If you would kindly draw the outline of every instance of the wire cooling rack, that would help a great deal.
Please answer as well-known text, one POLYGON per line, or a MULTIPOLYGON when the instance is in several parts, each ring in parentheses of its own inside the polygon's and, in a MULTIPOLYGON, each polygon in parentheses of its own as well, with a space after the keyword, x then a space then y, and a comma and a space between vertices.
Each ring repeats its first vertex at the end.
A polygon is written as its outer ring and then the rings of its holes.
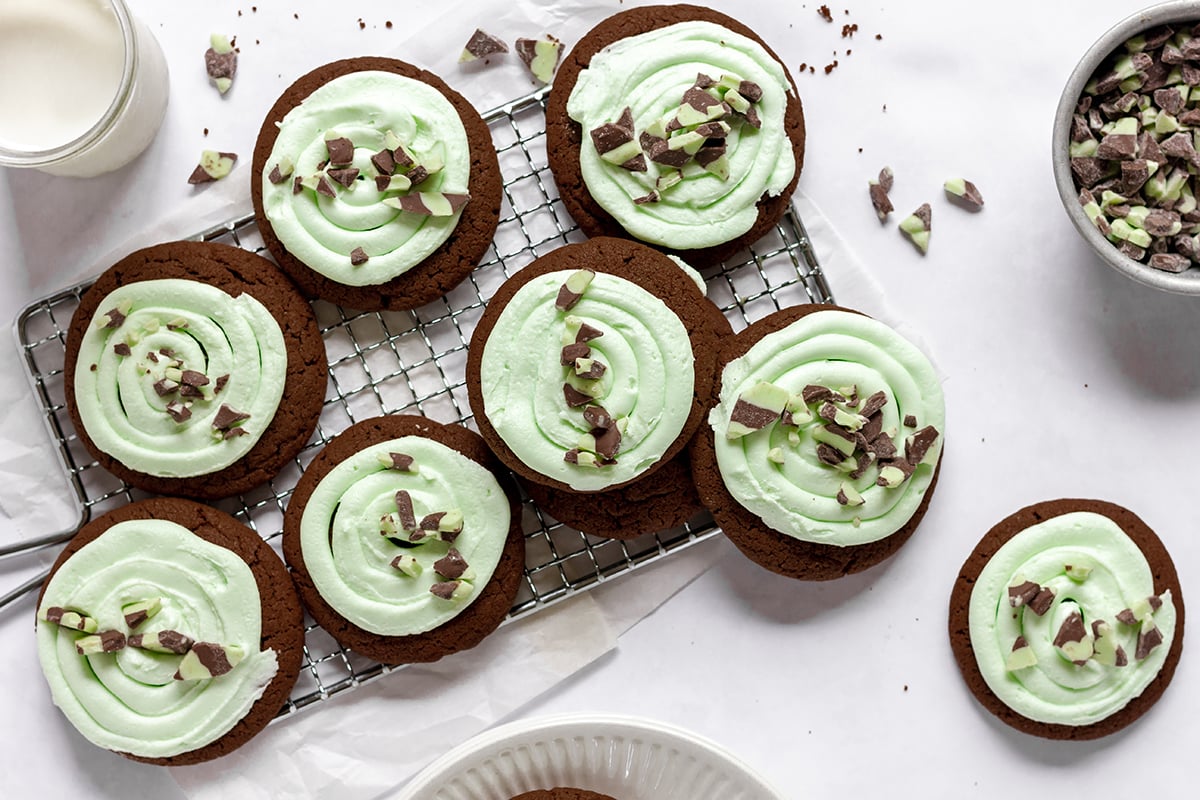
MULTIPOLYGON (((505 279, 536 258, 564 244, 586 239, 564 210, 547 166, 544 115, 544 90, 519 99, 486 115, 505 181, 498 232, 483 262, 461 285, 441 299, 414 311, 357 313, 319 300, 314 305, 330 367, 327 397, 315 435, 298 457, 266 486, 216 505, 244 521, 279 551, 284 508, 304 468, 328 441, 356 421, 391 413, 418 413, 442 422, 457 422, 475 428, 467 399, 465 370, 468 341, 488 299, 505 279)), ((527 553, 524 580, 508 619, 521 617, 719 532, 706 513, 680 527, 622 541, 593 538, 551 518, 526 498, 522 511, 527 553)), ((77 501, 80 523, 147 495, 124 484, 96 462, 81 444, 66 410, 63 376, 66 329, 89 281, 28 306, 16 320, 17 340, 31 383, 77 501)), ((801 303, 833 301, 800 217, 790 208, 778 225, 751 248, 704 274, 710 296, 738 330, 777 309, 801 303)), ((281 717, 393 671, 340 645, 308 618, 301 675, 281 717)), ((231 244, 270 258, 252 216, 244 216, 195 236, 196 240, 231 244)), ((77 526, 45 540, 68 538, 77 526)))

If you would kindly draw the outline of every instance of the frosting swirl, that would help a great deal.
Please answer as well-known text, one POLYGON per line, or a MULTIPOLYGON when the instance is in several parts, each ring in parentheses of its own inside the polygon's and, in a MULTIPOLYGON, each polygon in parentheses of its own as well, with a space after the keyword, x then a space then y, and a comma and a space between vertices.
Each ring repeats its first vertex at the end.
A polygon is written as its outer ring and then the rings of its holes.
POLYGON ((1151 569, 1139 547, 1111 518, 1092 512, 1070 512, 1032 525, 1004 543, 984 566, 971 591, 969 611, 970 639, 980 671, 989 688, 1002 702, 1025 717, 1040 722, 1079 726, 1103 720, 1140 695, 1158 674, 1167 657, 1175 632, 1176 613, 1169 590, 1160 595, 1157 609, 1146 601, 1156 595, 1151 569), (1009 599, 1029 583, 1054 595, 1044 603, 1009 599), (1162 641, 1143 654, 1138 639, 1154 628, 1162 641))
POLYGON ((480 382, 485 415, 499 436, 525 465, 578 491, 598 491, 633 479, 659 461, 682 431, 691 410, 695 380, 694 358, 688 333, 680 319, 660 298, 633 282, 608 273, 596 272, 578 302, 566 312, 556 307, 557 295, 573 272, 553 271, 527 281, 503 308, 483 347, 480 382), (615 463, 598 467, 569 463, 563 459, 592 429, 581 408, 570 408, 564 399, 564 383, 590 391, 611 417, 624 426, 615 463), (587 324, 601 335, 587 342, 596 359, 608 367, 592 388, 584 385, 571 367, 562 365, 562 349, 574 336, 565 332, 587 324))
POLYGON ((386 71, 359 71, 337 77, 322 85, 286 114, 260 177, 264 210, 274 232, 289 252, 310 268, 342 285, 361 286, 385 283, 421 263, 451 236, 462 210, 441 217, 408 212, 382 202, 397 192, 378 189, 373 177, 380 174, 371 157, 388 146, 387 133, 392 132, 419 164, 440 162, 444 166, 420 185, 420 192, 466 193, 471 164, 467 134, 455 107, 437 89, 421 81, 386 71), (329 184, 332 197, 307 188, 295 193, 292 177, 275 184, 269 176, 281 163, 293 165, 295 177, 319 175, 329 157, 325 134, 331 130, 351 141, 354 149, 350 168, 359 170, 350 190, 329 184), (367 260, 352 264, 351 254, 359 247, 367 260))
POLYGON ((752 435, 730 438, 730 419, 740 398, 762 381, 799 396, 807 386, 854 389, 862 399, 881 391, 886 401, 876 412, 882 415, 881 432, 893 440, 898 453, 905 453, 905 440, 925 425, 944 432, 944 406, 942 390, 932 365, 921 351, 884 324, 863 315, 837 310, 811 312, 779 331, 764 336, 742 356, 729 362, 722 373, 719 402, 709 413, 718 465, 727 491, 742 505, 774 530, 804 541, 839 546, 857 545, 879 540, 901 529, 915 513, 932 481, 944 437, 938 435, 904 482, 892 486, 880 485, 881 462, 871 462, 857 477, 830 465, 819 458, 821 418, 798 428, 773 423, 752 435), (862 499, 856 503, 841 502, 850 492, 862 499))
POLYGON ((118 523, 74 554, 51 576, 38 611, 37 652, 56 704, 87 739, 106 749, 152 758, 170 757, 202 747, 220 738, 245 716, 278 671, 275 651, 260 651, 261 603, 255 579, 248 565, 234 553, 204 540, 179 524, 164 520, 134 520, 118 523), (81 632, 40 621, 51 607, 75 608, 97 620, 99 630, 126 630, 122 607, 149 598, 161 598, 161 611, 136 629, 140 634, 173 629, 200 641, 239 646, 246 657, 224 676, 206 680, 175 680, 181 657, 128 646, 116 652, 82 656, 75 649, 81 632))
POLYGON ((74 378, 74 401, 84 427, 97 447, 133 470, 161 477, 186 477, 214 473, 237 461, 252 449, 275 416, 288 372, 286 346, 278 322, 261 303, 245 292, 235 298, 210 285, 180 278, 134 282, 116 289, 102 300, 80 343, 74 378))
POLYGON ((385 636, 400 636, 427 632, 452 619, 477 598, 498 565, 510 527, 511 511, 508 498, 491 472, 455 449, 425 437, 409 436, 370 446, 339 463, 320 480, 304 507, 300 523, 300 540, 304 564, 319 594, 341 616, 365 630, 385 636), (381 533, 381 519, 397 512, 397 492, 407 492, 416 520, 440 512, 462 512, 461 530, 451 545, 436 535, 425 537, 418 546, 403 548, 381 533), (431 589, 447 580, 435 567, 454 548, 472 571, 460 583, 467 588, 452 598, 439 597, 431 589), (387 467, 392 452, 411 457, 416 469, 404 470, 387 467), (407 574, 391 564, 398 556, 413 556, 419 566, 407 574))
POLYGON ((623 39, 596 53, 580 74, 567 102, 567 114, 582 126, 585 135, 579 156, 582 175, 590 195, 632 235, 644 241, 677 249, 698 249, 727 242, 749 231, 757 217, 757 203, 763 195, 778 195, 789 185, 796 171, 795 155, 783 121, 791 87, 783 67, 756 41, 708 21, 694 21, 670 25, 623 39), (726 75, 758 84, 763 96, 754 103, 762 128, 734 124, 725 139, 729 175, 725 179, 693 163, 683 170, 682 181, 661 192, 657 202, 634 203, 658 186, 658 179, 671 171, 650 160, 646 172, 635 172, 604 160, 587 135, 589 131, 618 119, 626 107, 631 108, 634 131, 644 131, 680 105, 681 98, 701 73, 716 78, 726 75))

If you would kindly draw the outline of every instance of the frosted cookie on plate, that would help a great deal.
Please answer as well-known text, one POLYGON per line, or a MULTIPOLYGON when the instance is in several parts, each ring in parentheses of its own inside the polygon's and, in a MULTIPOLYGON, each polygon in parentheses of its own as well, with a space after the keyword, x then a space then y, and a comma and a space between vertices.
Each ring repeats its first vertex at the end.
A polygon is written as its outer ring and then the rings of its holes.
POLYGON ((170 766, 194 764, 228 754, 262 730, 280 712, 296 680, 303 652, 304 638, 300 603, 284 564, 260 537, 229 515, 198 503, 172 498, 158 498, 127 505, 85 525, 60 554, 38 600, 36 637, 38 657, 55 703, 84 737, 99 746, 139 761, 170 766))
POLYGON ((488 248, 497 227, 501 193, 500 169, 487 125, 467 101, 435 75, 393 58, 361 57, 329 63, 299 78, 285 91, 266 115, 255 147, 250 192, 268 250, 308 295, 361 310, 412 309, 446 294, 472 271, 488 248))
POLYGON ((955 658, 970 691, 989 712, 1019 731, 1052 739, 1088 740, 1114 733, 1140 718, 1161 696, 1173 677, 1184 642, 1184 604, 1176 569, 1162 541, 1139 517, 1121 506, 1097 500, 1063 499, 1033 504, 1006 517, 985 534, 965 562, 951 592, 948 630, 955 658))
POLYGON ((764 235, 785 213, 802 167, 805 145, 804 117, 797 91, 787 69, 757 34, 735 20, 710 9, 686 4, 632 8, 606 19, 585 35, 564 59, 555 78, 546 108, 549 163, 563 202, 572 217, 588 235, 627 236, 680 255, 700 269, 720 261, 764 235))
POLYGON ((600 237, 554 250, 521 270, 499 288, 478 323, 468 352, 467 385, 470 402, 482 435, 502 461, 530 484, 530 494, 540 503, 546 496, 574 511, 550 510, 590 534, 625 538, 662 527, 662 521, 695 511, 680 504, 689 489, 687 472, 675 461, 701 423, 711 398, 718 339, 729 326, 693 282, 671 259, 648 247, 628 240, 600 237), (657 482, 658 473, 674 475, 680 485, 657 482))
POLYGON ((324 345, 312 309, 290 280, 267 260, 239 248, 211 243, 173 242, 134 251, 102 274, 83 296, 68 329, 64 371, 67 408, 80 440, 100 465, 133 486, 158 494, 214 499, 245 492, 269 480, 304 447, 314 430, 324 401, 327 375, 324 345))
POLYGON ((582 789, 570 787, 557 787, 549 790, 539 790, 528 792, 515 796, 510 800, 616 800, 610 796, 582 789))
POLYGON ((394 415, 354 424, 330 443, 307 468, 291 498, 284 519, 283 550, 304 603, 315 620, 341 644, 386 664, 429 662, 476 645, 499 626, 511 608, 523 575, 524 550, 517 496, 477 433, 412 415, 394 415))
POLYGON ((927 356, 888 326, 857 312, 828 305, 804 305, 781 310, 758 321, 722 344, 718 398, 708 417, 708 427, 695 438, 691 451, 693 474, 701 499, 729 538, 748 558, 776 573, 799 579, 826 580, 861 571, 890 557, 912 535, 927 510, 940 468, 945 427, 944 399, 937 375, 927 356))

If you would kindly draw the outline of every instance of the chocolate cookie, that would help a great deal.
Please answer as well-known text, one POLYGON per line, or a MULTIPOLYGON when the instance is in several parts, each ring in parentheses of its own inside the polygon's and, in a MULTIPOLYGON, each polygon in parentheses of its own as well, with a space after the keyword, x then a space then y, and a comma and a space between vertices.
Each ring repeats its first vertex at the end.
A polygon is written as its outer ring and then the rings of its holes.
POLYGON ((1087 499, 1062 499, 1033 504, 1003 519, 983 536, 963 565, 952 590, 949 607, 949 635, 954 656, 970 692, 991 713, 1016 730, 1051 739, 1090 740, 1116 732, 1139 718, 1158 700, 1173 677, 1182 648, 1184 629, 1184 603, 1173 561, 1158 536, 1133 512, 1112 503, 1087 499), (1066 693, 1078 706, 1064 710, 1062 722, 1033 719, 1025 713, 1043 704, 1035 689, 1041 685, 1075 687, 1066 693), (1026 686, 1030 698, 1014 701, 1028 708, 1013 708, 993 690, 981 667, 981 660, 997 666, 996 684, 1004 694, 1026 686), (1037 670, 1036 680, 1008 677, 1026 670, 1037 670), (1145 563, 1135 576, 1127 565, 1138 560, 1138 550, 1145 563), (1053 560, 1053 550, 1061 548, 1067 563, 1053 560), (1108 522, 1115 525, 1116 534, 1103 532, 1108 522), (1113 587, 1136 596, 1114 596, 1113 587), (1111 686, 1110 678, 1132 688, 1111 686), (973 602, 974 591, 988 593, 973 602), (1096 700, 1096 691, 1112 696, 1096 700), (1144 582, 1147 597, 1136 589, 1144 582), (1164 633, 1170 621, 1174 631, 1164 633))
MULTIPOLYGON (((280 96, 265 118, 256 143, 251 174, 251 196, 260 229, 269 251, 306 294, 348 307, 365 310, 400 310, 418 307, 448 293, 474 269, 490 245, 498 224, 502 180, 489 129, 472 105, 435 75, 393 58, 359 57, 325 64, 298 79, 280 96), (368 241, 367 234, 381 232, 407 211, 415 215, 452 214, 463 200, 461 195, 443 194, 437 187, 441 167, 434 152, 423 165, 412 166, 407 152, 414 143, 389 140, 384 144, 385 130, 373 131, 374 124, 385 125, 388 113, 408 112, 393 101, 348 97, 347 102, 381 117, 345 124, 360 142, 345 138, 347 154, 329 156, 334 163, 322 164, 317 172, 300 174, 301 154, 287 156, 296 163, 268 163, 281 133, 278 124, 313 93, 335 79, 366 72, 391 73, 423 83, 441 95, 463 123, 469 152, 461 164, 464 179, 469 172, 468 198, 448 238, 415 265, 394 277, 368 283, 340 281, 327 276, 283 243, 264 204, 264 183, 278 184, 299 195, 332 205, 319 209, 320 225, 331 219, 337 228, 329 243, 318 243, 314 250, 325 252, 345 244, 344 260, 351 273, 391 256, 392 244, 368 241), (373 215, 346 229, 335 205, 342 193, 351 192, 356 201, 342 208, 366 208, 361 198, 375 192, 382 201, 386 192, 400 214, 374 203, 373 215), (425 183, 417 176, 420 171, 434 176, 425 183), (367 153, 377 147, 387 155, 367 153), (393 174, 400 183, 387 184, 393 174), (434 210, 435 201, 446 208, 434 210), (434 198, 426 194, 433 185, 434 198), (311 187, 296 182, 311 181, 311 187)), ((434 104, 422 101, 416 105, 421 113, 434 104)), ((428 137, 436 134, 423 130, 417 135, 428 137)), ((421 142, 435 150, 437 143, 421 142)), ((316 133, 326 132, 317 122, 316 133)))
MULTIPOLYGON (((889 558, 909 539, 923 518, 937 483, 942 458, 939 452, 922 496, 908 519, 897 523, 894 532, 870 542, 842 545, 800 539, 775 529, 731 495, 717 461, 716 435, 711 426, 704 426, 693 440, 690 451, 693 475, 701 502, 711 511, 718 525, 742 553, 758 564, 781 575, 806 580, 829 580, 862 571, 889 558)), ((729 363, 742 357, 764 339, 819 311, 839 311, 870 320, 860 313, 830 305, 801 305, 777 311, 723 342, 719 356, 718 393, 722 397, 722 376, 729 363)), ((867 471, 894 460, 909 474, 913 468, 900 463, 906 453, 905 435, 917 432, 916 420, 896 421, 897 430, 889 437, 886 430, 876 430, 870 442, 858 442, 841 456, 840 463, 867 471), (886 445, 873 443, 881 433, 890 440, 901 438, 886 451, 886 445)), ((801 457, 815 470, 837 468, 827 462, 839 458, 814 438, 811 428, 802 432, 799 422, 794 427, 795 442, 781 437, 781 445, 770 449, 781 459, 801 457), (801 455, 802 448, 812 448, 823 455, 801 455)), ((809 421, 822 427, 825 398, 818 403, 800 402, 794 410, 798 417, 810 406, 809 421)), ((764 430, 753 436, 773 436, 772 425, 784 433, 790 427, 779 421, 781 412, 777 411, 762 420, 764 430)), ((856 416, 865 409, 869 398, 859 395, 856 406, 846 406, 856 416)), ((845 497, 849 488, 836 501, 843 507, 859 498, 845 497)), ((866 416, 896 412, 885 405, 866 416)), ((829 494, 841 491, 835 484, 829 494)), ((763 459, 770 459, 764 445, 763 459)), ((811 488, 814 499, 821 493, 811 488)), ((790 400, 785 413, 791 414, 790 400)), ((870 425, 880 428, 872 419, 870 425)))
MULTIPOLYGON (((231 729, 209 744, 169 757, 146 757, 120 753, 134 760, 165 766, 179 766, 199 763, 228 754, 262 730, 282 709, 298 676, 304 645, 303 616, 298 596, 283 562, 260 537, 228 514, 194 502, 171 498, 155 498, 127 505, 86 524, 60 553, 39 596, 39 641, 55 624, 44 621, 49 608, 41 608, 49 590, 56 597, 76 592, 97 605, 72 608, 83 615, 120 608, 127 615, 114 626, 130 653, 93 655, 95 659, 115 659, 110 663, 93 663, 91 668, 103 674, 103 696, 118 704, 118 716, 130 713, 131 704, 124 702, 123 691, 155 687, 150 677, 157 662, 165 662, 166 674, 184 667, 178 651, 151 651, 143 639, 171 624, 186 636, 204 635, 194 628, 208 610, 229 603, 235 580, 228 574, 218 594, 207 600, 190 597, 189 591, 217 589, 208 572, 187 577, 186 562, 172 562, 175 553, 194 558, 193 548, 155 550, 156 529, 148 533, 150 543, 121 564, 105 560, 81 588, 55 585, 55 575, 86 546, 101 539, 116 525, 133 521, 164 521, 176 524, 203 540, 234 555, 247 565, 260 600, 262 636, 257 644, 261 651, 274 651, 277 668, 263 692, 231 729), (129 592, 153 594, 161 607, 134 618, 123 605, 129 592), (119 574, 120 584, 110 591, 103 586, 108 574, 122 565, 135 570, 148 562, 157 568, 143 574, 119 574), (137 642, 146 648, 140 659, 123 662, 118 657, 132 654, 137 642), (132 665, 133 672, 117 671, 125 662, 132 665)), ((163 700, 174 709, 188 702, 202 702, 208 691, 254 665, 255 653, 243 653, 243 658, 227 676, 214 669, 208 684, 196 684, 187 701, 174 694, 163 700)), ((229 622, 233 617, 244 618, 247 611, 239 606, 217 627, 223 634, 241 622, 229 622)), ((172 710, 146 720, 145 730, 162 730, 172 710)), ((101 619, 100 624, 109 627, 113 619, 101 619)), ((93 713, 83 710, 84 717, 91 719, 93 713)))
MULTIPOLYGON (((782 122, 787 140, 783 144, 795 161, 794 175, 778 193, 746 198, 745 209, 756 203, 758 215, 748 230, 728 240, 701 247, 673 247, 654 245, 665 252, 675 252, 700 269, 719 262, 761 238, 785 213, 802 168, 805 148, 805 121, 794 82, 780 60, 753 31, 732 18, 708 8, 680 4, 627 9, 603 21, 581 39, 561 63, 546 104, 547 148, 550 166, 563 203, 573 219, 590 236, 616 236, 637 238, 594 198, 585 182, 581 160, 581 147, 591 147, 595 134, 567 115, 568 100, 581 74, 596 55, 621 40, 678 23, 697 21, 711 22, 759 43, 782 72, 786 89, 782 122)), ((642 148, 627 169, 645 171, 646 146, 655 147, 630 120, 628 127, 615 138, 596 140, 602 142, 641 142, 642 148)), ((648 194, 636 201, 650 209, 659 199, 648 194)), ((596 120, 622 127, 615 108, 612 119, 596 120)), ((664 199, 671 190, 669 186, 651 191, 664 199)), ((739 124, 741 116, 735 109, 728 118, 739 124)), ((704 146, 719 145, 719 140, 709 139, 704 146)), ((704 76, 716 81, 723 75, 704 76)), ((721 91, 724 87, 709 87, 711 91, 721 91)))
MULTIPOLYGON (((549 503, 551 514, 577 523, 588 533, 625 538, 660 527, 657 523, 690 516, 686 495, 669 495, 652 475, 674 461, 701 423, 711 396, 717 340, 729 325, 674 261, 636 242, 603 237, 557 249, 526 267, 500 287, 478 323, 468 352, 467 383, 471 406, 483 437, 504 463, 528 481, 547 488, 530 490, 549 503), (565 426, 536 447, 545 465, 531 466, 505 441, 488 414, 488 402, 506 403, 505 398, 485 399, 483 380, 490 369, 503 372, 517 395, 565 426), (531 323, 529 348, 518 344, 509 356, 493 349, 486 364, 490 338, 506 317, 518 324, 531 323), (554 299, 564 275, 591 275, 581 305, 562 311, 554 299), (594 451, 573 447, 580 435, 600 436, 602 421, 611 427, 626 427, 614 451, 597 438, 594 451), (574 339, 588 339, 580 352, 564 347, 585 360, 560 368, 560 345, 568 325, 581 326, 574 339), (672 439, 665 423, 654 450, 638 451, 651 434, 646 431, 673 410, 681 429, 672 439), (584 363, 600 363, 601 378, 576 380, 584 363), (533 317, 509 306, 516 296, 537 306, 533 317), (571 406, 581 395, 565 395, 564 384, 594 393, 571 406), (686 374, 693 376, 691 390, 669 383, 686 374), (624 524, 637 519, 656 521, 630 529, 624 524), (627 456, 625 472, 607 472, 627 456), (589 458, 598 466, 579 466, 572 459, 589 458), (535 373, 526 378, 519 370, 518 360, 535 373), (560 470, 564 480, 545 473, 560 470), (566 479, 595 483, 570 485, 566 479), (577 504, 564 495, 577 494, 577 504), (679 393, 678 404, 667 399, 679 393), (628 416, 635 428, 622 422, 628 416)), ((504 332, 492 344, 505 349, 512 343, 504 332)), ((687 479, 677 467, 672 472, 686 487, 687 479)))
POLYGON ((288 278, 267 260, 239 248, 211 243, 171 242, 137 250, 104 272, 83 296, 68 329, 64 371, 67 409, 80 440, 100 465, 131 485, 157 494, 213 499, 242 493, 270 480, 300 452, 314 431, 324 400, 327 371, 324 346, 312 309, 288 278), (164 280, 190 281, 184 293, 177 284, 146 283, 164 280), (275 407, 268 401, 278 393, 275 407))
POLYGON ((375 418, 351 426, 325 447, 303 474, 285 512, 283 550, 304 603, 315 620, 341 644, 386 664, 432 662, 448 654, 473 647, 498 627, 510 611, 524 572, 524 542, 517 493, 478 435, 465 428, 408 415, 375 418), (462 602, 455 589, 471 583, 476 560, 471 551, 455 557, 465 541, 480 551, 485 547, 474 539, 485 524, 495 527, 495 564, 491 576, 461 612, 423 632, 400 635, 373 632, 346 618, 318 588, 317 574, 352 566, 337 561, 342 529, 355 548, 361 546, 369 580, 376 580, 380 598, 391 590, 410 591, 404 600, 380 607, 392 615, 427 598, 434 605, 462 602), (433 454, 427 460, 419 453, 393 453, 377 446, 406 437, 419 437, 433 454), (443 468, 433 462, 440 447, 476 465, 474 469, 443 468), (307 549, 304 532, 313 523, 327 552, 307 549), (447 474, 466 475, 471 485, 447 486, 436 483, 447 474), (360 503, 340 503, 342 490, 353 492, 360 503), (443 506, 453 496, 464 500, 457 509, 443 506), (419 564, 397 562, 401 556, 412 556, 419 564), (458 529, 446 524, 457 511, 458 529), (490 477, 493 494, 483 494, 490 477), (317 508, 328 501, 333 510, 317 508), (370 447, 380 452, 362 455, 370 447), (311 512, 316 522, 305 522, 311 512), (362 511, 362 519, 350 516, 362 511), (408 583, 423 580, 430 585, 408 583))
POLYGON ((527 792, 510 799, 512 800, 616 800, 610 796, 572 787, 558 787, 553 789, 527 792))

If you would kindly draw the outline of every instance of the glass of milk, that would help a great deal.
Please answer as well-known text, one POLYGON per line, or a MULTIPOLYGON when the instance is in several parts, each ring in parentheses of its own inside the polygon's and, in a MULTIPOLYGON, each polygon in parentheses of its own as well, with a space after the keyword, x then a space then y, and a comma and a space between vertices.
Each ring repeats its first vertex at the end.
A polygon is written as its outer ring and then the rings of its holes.
POLYGON ((0 166, 36 168, 57 175, 87 177, 109 172, 127 164, 149 145, 161 125, 168 98, 168 71, 161 48, 146 26, 132 18, 124 0, 0 0, 0 166))

